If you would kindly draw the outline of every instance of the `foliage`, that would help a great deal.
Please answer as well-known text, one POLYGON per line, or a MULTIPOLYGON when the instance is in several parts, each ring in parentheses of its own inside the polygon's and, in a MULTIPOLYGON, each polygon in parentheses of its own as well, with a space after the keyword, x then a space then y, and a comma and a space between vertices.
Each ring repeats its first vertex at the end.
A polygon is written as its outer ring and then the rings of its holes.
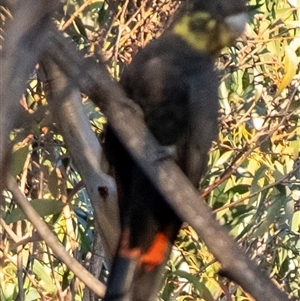
MULTIPOLYGON (((300 12, 283 1, 252 1, 252 16, 245 33, 235 47, 224 50, 218 61, 221 77, 219 93, 221 104, 221 110, 219 142, 213 149, 211 153, 210 169, 202 185, 204 189, 203 194, 219 219, 237 239, 250 256, 260 264, 282 288, 297 298, 300 298, 299 284, 300 276, 299 245, 300 216, 299 211, 299 136, 300 132, 299 113, 299 64, 300 60, 299 21, 300 12)), ((232 294, 239 300, 250 300, 247 294, 217 275, 218 268, 205 247, 196 238, 192 240, 185 237, 192 230, 184 229, 175 248, 182 254, 181 261, 177 258, 168 266, 171 272, 185 267, 188 277, 174 277, 174 272, 166 280, 176 283, 177 300, 193 299, 214 300, 232 294), (199 283, 209 291, 199 289, 199 283)))
MULTIPOLYGON (((211 152, 209 169, 201 184, 201 192, 221 223, 225 225, 249 255, 264 268, 276 283, 295 298, 300 299, 300 242, 299 238, 300 226, 300 176, 299 171, 300 155, 300 79, 299 74, 300 52, 300 12, 291 1, 277 0, 251 0, 249 4, 250 10, 250 19, 245 32, 234 47, 223 50, 216 65, 220 73, 220 135, 211 152)), ((63 140, 48 109, 37 67, 21 103, 24 108, 23 123, 10 135, 14 145, 11 173, 16 176, 24 193, 72 255, 84 263, 93 241, 93 224, 92 209, 79 174, 73 164, 63 140), (50 204, 51 210, 46 208, 50 204)), ((124 65, 138 49, 160 34, 179 4, 174 0, 139 1, 100 1, 66 0, 56 16, 57 25, 88 53, 102 52, 113 76, 117 79, 124 65)), ((30 223, 21 219, 20 214, 9 193, 6 191, 3 211, 7 213, 5 220, 11 227, 7 227, 0 246, 3 267, 0 276, 0 300, 16 300, 19 288, 14 275, 19 274, 17 267, 23 267, 24 277, 17 277, 24 290, 25 300, 64 300, 70 292, 78 300, 82 299, 83 287, 40 239, 30 223)), ((191 227, 185 225, 181 231, 167 267, 160 300, 252 300, 248 294, 218 274, 220 267, 191 227)), ((105 118, 83 94, 83 102, 92 127, 100 139, 105 123, 105 118)), ((1 14, 1 25, 10 15, 4 8, 1 14)))

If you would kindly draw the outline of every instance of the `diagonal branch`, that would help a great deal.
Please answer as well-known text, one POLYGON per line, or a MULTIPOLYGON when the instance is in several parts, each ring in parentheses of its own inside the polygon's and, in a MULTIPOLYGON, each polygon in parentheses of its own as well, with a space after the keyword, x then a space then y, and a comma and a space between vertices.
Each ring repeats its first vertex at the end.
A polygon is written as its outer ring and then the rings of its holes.
POLYGON ((55 63, 48 57, 43 57, 41 65, 46 77, 45 81, 46 83, 45 88, 51 112, 57 123, 67 145, 72 158, 86 186, 87 192, 93 206, 95 219, 102 238, 108 259, 111 260, 116 249, 119 235, 119 217, 116 186, 113 178, 104 173, 101 166, 102 154, 102 150, 100 144, 91 128, 82 104, 80 92, 55 63))
POLYGON ((57 238, 50 230, 45 222, 41 218, 24 195, 22 193, 18 187, 16 180, 10 175, 7 180, 7 187, 12 193, 15 200, 20 206, 28 218, 48 245, 53 251, 60 260, 65 263, 72 272, 84 283, 91 289, 100 296, 104 296, 105 290, 105 285, 92 275, 75 259, 66 251, 63 245, 59 242, 57 238))
POLYGON ((283 301, 288 299, 284 293, 279 291, 275 285, 237 246, 233 238, 228 233, 215 219, 211 211, 205 203, 199 196, 197 191, 191 184, 179 168, 169 159, 159 161, 158 150, 158 144, 147 129, 139 114, 135 104, 126 98, 117 83, 111 80, 108 73, 103 64, 98 65, 91 61, 83 61, 72 45, 68 43, 58 32, 52 31, 47 52, 66 74, 76 82, 81 90, 90 96, 108 117, 112 128, 115 134, 134 159, 141 167, 157 189, 165 199, 176 211, 181 218, 190 223, 214 255, 220 262, 225 275, 239 284, 255 298, 259 301, 283 301))

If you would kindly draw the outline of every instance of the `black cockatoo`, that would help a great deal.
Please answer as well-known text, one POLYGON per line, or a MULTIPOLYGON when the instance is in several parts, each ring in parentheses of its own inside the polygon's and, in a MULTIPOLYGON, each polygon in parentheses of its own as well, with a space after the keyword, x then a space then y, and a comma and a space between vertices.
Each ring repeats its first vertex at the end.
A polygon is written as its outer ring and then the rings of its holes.
MULTIPOLYGON (((143 49, 138 52, 121 76, 121 83, 129 98, 141 106, 147 126, 163 148, 173 147, 175 161, 196 187, 207 166, 209 149, 213 140, 217 140, 218 126, 218 78, 214 69, 215 57, 223 47, 231 44, 243 31, 246 20, 245 0, 196 0, 184 2, 170 26, 159 38, 151 42, 143 49)), ((151 184, 140 168, 132 159, 108 128, 106 139, 106 151, 108 158, 114 169, 119 192, 122 234, 109 278, 105 301, 142 301, 155 300, 160 287, 164 266, 182 222, 151 184)))

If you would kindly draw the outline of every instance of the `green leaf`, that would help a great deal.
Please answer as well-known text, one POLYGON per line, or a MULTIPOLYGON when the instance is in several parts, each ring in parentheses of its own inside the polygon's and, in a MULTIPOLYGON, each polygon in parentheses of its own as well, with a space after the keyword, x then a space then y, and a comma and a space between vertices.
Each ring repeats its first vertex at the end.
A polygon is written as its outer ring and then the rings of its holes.
POLYGON ((233 154, 233 151, 227 151, 223 154, 222 154, 216 163, 216 166, 219 166, 229 162, 231 161, 229 160, 233 154))
POLYGON ((251 186, 246 184, 240 184, 236 185, 231 188, 227 191, 225 192, 231 192, 235 193, 242 194, 249 192, 249 190, 251 186))
POLYGON ((42 281, 41 286, 49 293, 56 293, 57 289, 53 282, 51 277, 50 276, 50 270, 47 266, 43 266, 38 260, 35 260, 33 266, 33 271, 42 281))
POLYGON ((194 288, 201 294, 201 297, 204 296, 206 301, 213 301, 214 299, 210 292, 207 288, 203 283, 199 281, 199 276, 196 276, 181 270, 178 270, 174 272, 174 276, 175 275, 179 277, 187 279, 189 283, 193 284, 194 288))
POLYGON ((55 169, 53 169, 49 176, 48 183, 48 187, 50 192, 54 198, 58 198, 59 193, 59 189, 58 180, 57 174, 55 169))
POLYGON ((98 12, 103 6, 104 5, 104 1, 96 1, 94 2, 89 5, 89 9, 92 11, 98 12))
MULTIPOLYGON (((261 189, 265 182, 264 180, 265 178, 265 174, 267 170, 267 167, 264 165, 262 165, 255 173, 251 186, 250 193, 250 195, 257 192, 257 191, 261 189)), ((255 197, 250 199, 249 206, 259 199, 258 197, 255 197)))
POLYGON ((300 233, 300 211, 296 211, 298 212, 295 212, 292 219, 292 223, 291 227, 292 231, 299 233, 300 233))
POLYGON ((285 88, 289 85, 296 74, 297 70, 297 57, 296 52, 291 49, 291 47, 287 46, 285 48, 284 68, 284 75, 280 83, 279 83, 277 91, 275 97, 279 96, 285 88))
MULTIPOLYGON (((56 200, 42 199, 35 199, 30 202, 30 203, 37 212, 42 217, 59 213, 61 212, 65 204, 60 201, 56 200)), ((5 219, 6 223, 13 223, 22 220, 26 219, 26 215, 25 214, 21 208, 17 207, 18 208, 13 209, 10 214, 9 213, 5 219)))
POLYGON ((12 162, 10 170, 11 175, 14 176, 18 175, 19 174, 23 171, 24 165, 29 152, 29 145, 25 145, 24 147, 19 148, 13 152, 12 157, 12 162))
POLYGON ((0 295, 1 299, 0 300, 11 301, 15 300, 15 298, 17 294, 17 284, 13 283, 10 283, 6 282, 5 285, 1 283, 0 295))
POLYGON ((267 211, 267 215, 265 219, 262 223, 254 232, 250 237, 253 238, 263 235, 266 231, 267 232, 270 225, 275 222, 276 218, 280 215, 280 211, 282 204, 282 195, 280 194, 275 197, 274 198, 273 202, 268 206, 267 211))
POLYGON ((40 299, 40 295, 35 288, 31 287, 30 287, 28 292, 26 293, 25 300, 28 301, 33 301, 38 300, 40 299))

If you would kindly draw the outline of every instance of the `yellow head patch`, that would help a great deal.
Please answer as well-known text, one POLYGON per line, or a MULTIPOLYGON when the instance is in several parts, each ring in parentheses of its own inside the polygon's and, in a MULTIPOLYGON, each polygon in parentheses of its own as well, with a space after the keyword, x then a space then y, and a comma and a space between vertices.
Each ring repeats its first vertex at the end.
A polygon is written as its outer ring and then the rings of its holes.
POLYGON ((219 52, 222 48, 228 45, 233 41, 235 37, 233 37, 229 26, 224 22, 217 21, 216 19, 212 18, 210 14, 206 12, 195 12, 182 16, 175 24, 172 30, 173 33, 180 36, 182 38, 192 47, 197 50, 211 53, 215 53, 219 52))

